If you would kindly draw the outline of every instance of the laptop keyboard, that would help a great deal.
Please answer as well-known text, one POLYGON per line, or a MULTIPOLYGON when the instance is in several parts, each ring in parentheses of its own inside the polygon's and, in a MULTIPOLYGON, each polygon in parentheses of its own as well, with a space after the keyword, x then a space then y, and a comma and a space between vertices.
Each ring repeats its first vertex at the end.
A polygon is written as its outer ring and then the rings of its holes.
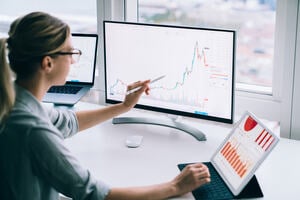
POLYGON ((50 93, 55 93, 70 94, 77 94, 78 92, 82 87, 78 86, 53 86, 47 91, 50 93))

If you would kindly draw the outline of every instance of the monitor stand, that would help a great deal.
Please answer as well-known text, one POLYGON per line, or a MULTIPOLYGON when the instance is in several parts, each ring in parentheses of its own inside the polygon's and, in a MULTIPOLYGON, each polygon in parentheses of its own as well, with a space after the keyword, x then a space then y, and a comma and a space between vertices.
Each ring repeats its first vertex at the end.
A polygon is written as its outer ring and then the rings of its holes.
POLYGON ((204 133, 197 129, 191 126, 189 126, 186 124, 170 119, 156 119, 152 118, 136 117, 116 117, 118 118, 113 118, 112 123, 115 124, 124 124, 128 123, 143 124, 147 124, 164 126, 173 128, 181 130, 191 135, 199 141, 206 141, 206 137, 204 133))

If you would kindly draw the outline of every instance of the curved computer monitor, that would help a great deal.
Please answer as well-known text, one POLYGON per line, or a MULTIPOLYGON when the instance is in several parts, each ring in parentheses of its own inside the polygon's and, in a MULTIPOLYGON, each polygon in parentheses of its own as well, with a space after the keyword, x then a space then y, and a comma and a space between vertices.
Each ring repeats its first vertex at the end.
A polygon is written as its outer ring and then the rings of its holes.
MULTIPOLYGON (((234 105, 234 84, 235 52, 236 32, 232 30, 177 26, 111 21, 104 21, 104 46, 106 103, 118 103, 124 100, 127 85, 138 80, 154 79, 161 76, 165 76, 164 78, 150 85, 150 95, 142 95, 136 107, 144 109, 177 115, 197 118, 216 121, 226 123, 233 123, 234 105)), ((173 122, 165 122, 156 120, 136 118, 128 119, 114 119, 114 123, 143 123, 163 125, 180 129, 193 134, 191 130, 187 130, 187 126, 173 122)), ((205 140, 205 135, 196 133, 195 137, 199 140, 205 140)))

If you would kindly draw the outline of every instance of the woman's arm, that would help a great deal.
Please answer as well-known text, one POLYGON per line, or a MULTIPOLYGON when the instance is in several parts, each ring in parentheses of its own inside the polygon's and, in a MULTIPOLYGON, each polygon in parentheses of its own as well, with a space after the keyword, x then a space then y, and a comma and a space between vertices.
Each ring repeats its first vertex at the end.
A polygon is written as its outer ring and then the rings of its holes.
POLYGON ((78 118, 79 127, 79 131, 85 130, 86 129, 112 118, 128 111, 135 106, 139 99, 142 94, 142 93, 146 92, 146 94, 149 94, 149 88, 148 84, 151 80, 148 80, 144 81, 139 81, 134 83, 130 85, 128 85, 127 90, 131 90, 133 88, 140 87, 141 85, 141 88, 135 92, 132 93, 125 96, 125 98, 123 102, 118 104, 105 107, 100 109, 84 111, 80 111, 76 112, 77 120, 78 118))
POLYGON ((140 187, 124 188, 112 188, 105 200, 119 200, 123 199, 138 200, 149 200, 147 199, 156 200, 160 200, 165 199, 176 196, 179 196, 189 192, 209 182, 210 182, 210 175, 207 167, 204 164, 199 163, 193 164, 186 166, 182 172, 173 180, 169 182, 156 185, 140 187))

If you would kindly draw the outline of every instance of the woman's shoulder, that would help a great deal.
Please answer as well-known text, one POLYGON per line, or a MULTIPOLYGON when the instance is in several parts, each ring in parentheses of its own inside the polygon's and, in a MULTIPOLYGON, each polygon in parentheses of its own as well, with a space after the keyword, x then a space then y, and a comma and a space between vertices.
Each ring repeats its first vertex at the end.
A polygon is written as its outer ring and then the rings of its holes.
POLYGON ((8 124, 20 126, 30 126, 41 125, 47 123, 39 115, 29 111, 22 109, 21 109, 15 108, 17 109, 13 109, 9 115, 6 121, 6 124, 8 124))
POLYGON ((6 130, 10 132, 15 132, 19 134, 23 134, 30 135, 37 133, 38 133, 38 137, 43 137, 43 133, 46 134, 50 134, 56 137, 61 137, 61 135, 53 125, 46 117, 46 119, 37 114, 21 109, 14 109, 10 114, 4 124, 6 130))

